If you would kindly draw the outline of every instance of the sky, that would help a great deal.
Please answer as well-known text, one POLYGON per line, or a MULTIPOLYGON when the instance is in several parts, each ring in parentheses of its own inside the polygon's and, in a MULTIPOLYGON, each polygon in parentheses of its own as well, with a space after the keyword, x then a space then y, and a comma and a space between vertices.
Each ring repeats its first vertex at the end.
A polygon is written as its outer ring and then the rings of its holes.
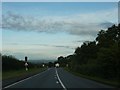
POLYGON ((119 2, 119 0, 0 0, 3 2, 119 2))
POLYGON ((106 29, 114 24, 117 24, 118 20, 118 3, 116 2, 3 2, 2 5, 2 52, 3 54, 12 55, 18 58, 19 59, 24 59, 25 56, 28 56, 29 59, 34 60, 55 60, 60 56, 66 56, 74 53, 76 47, 81 46, 81 44, 85 41, 91 41, 95 40, 96 37, 98 32, 102 29, 106 29))

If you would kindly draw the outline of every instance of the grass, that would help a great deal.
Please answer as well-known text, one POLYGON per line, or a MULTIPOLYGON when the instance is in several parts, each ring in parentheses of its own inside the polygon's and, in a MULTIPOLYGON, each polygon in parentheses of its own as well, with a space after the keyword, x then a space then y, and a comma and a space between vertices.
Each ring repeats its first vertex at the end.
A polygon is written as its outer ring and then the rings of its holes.
POLYGON ((115 80, 107 80, 102 78, 89 76, 88 75, 84 75, 80 73, 76 72, 74 72, 68 69, 69 68, 64 68, 65 70, 77 76, 81 77, 92 80, 105 84, 110 85, 114 87, 120 87, 120 83, 118 79, 117 81, 115 80))
POLYGON ((25 71, 25 69, 18 70, 14 70, 2 72, 2 80, 5 80, 6 79, 19 77, 31 74, 35 74, 43 71, 47 69, 45 68, 32 68, 27 71, 25 71))

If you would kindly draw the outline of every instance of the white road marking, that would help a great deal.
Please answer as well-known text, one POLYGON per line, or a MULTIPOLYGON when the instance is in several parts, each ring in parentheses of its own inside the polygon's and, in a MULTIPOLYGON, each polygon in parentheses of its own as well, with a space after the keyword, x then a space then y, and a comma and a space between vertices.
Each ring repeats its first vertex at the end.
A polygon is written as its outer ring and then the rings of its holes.
POLYGON ((48 70, 46 70, 42 72, 32 76, 27 78, 14 83, 3 88, 4 89, 8 88, 17 84, 27 80, 39 75, 44 73, 48 70))
POLYGON ((60 82, 56 81, 57 84, 60 82))
POLYGON ((60 83, 64 90, 68 90, 67 89, 62 82, 63 81, 61 81, 56 68, 55 67, 57 77, 60 83))

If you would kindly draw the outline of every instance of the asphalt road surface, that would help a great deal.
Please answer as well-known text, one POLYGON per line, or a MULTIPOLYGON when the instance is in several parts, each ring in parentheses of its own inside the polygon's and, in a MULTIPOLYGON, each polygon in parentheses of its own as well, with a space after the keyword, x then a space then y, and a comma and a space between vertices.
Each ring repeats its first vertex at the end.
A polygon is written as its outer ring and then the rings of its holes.
POLYGON ((7 86, 2 89, 9 88, 60 88, 64 90, 68 90, 70 88, 113 88, 113 87, 106 85, 90 80, 76 76, 68 72, 61 68, 48 68, 47 70, 43 72, 38 74, 22 80, 7 86))

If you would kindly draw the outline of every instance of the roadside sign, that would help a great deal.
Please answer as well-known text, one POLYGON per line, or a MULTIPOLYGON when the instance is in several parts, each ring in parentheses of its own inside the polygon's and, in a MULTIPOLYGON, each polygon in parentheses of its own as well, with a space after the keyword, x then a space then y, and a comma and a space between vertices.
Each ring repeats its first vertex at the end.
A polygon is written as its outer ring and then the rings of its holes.
POLYGON ((28 63, 25 63, 25 66, 28 66, 28 63))
POLYGON ((25 62, 27 62, 27 55, 25 58, 25 62))
POLYGON ((28 65, 27 60, 27 56, 25 56, 25 70, 28 71, 28 65))
POLYGON ((42 66, 44 67, 46 65, 43 64, 42 66))

